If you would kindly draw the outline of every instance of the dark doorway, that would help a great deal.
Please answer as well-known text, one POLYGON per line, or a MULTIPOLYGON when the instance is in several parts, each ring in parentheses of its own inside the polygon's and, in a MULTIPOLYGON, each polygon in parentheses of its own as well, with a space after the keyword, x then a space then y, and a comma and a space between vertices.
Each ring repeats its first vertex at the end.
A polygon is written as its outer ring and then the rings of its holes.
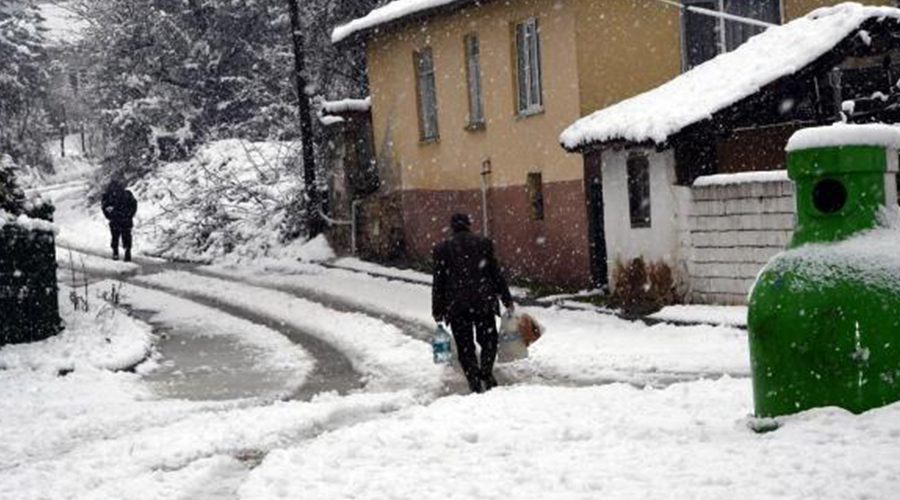
POLYGON ((591 266, 592 284, 597 288, 606 288, 608 284, 608 268, 604 221, 604 210, 601 169, 601 158, 599 152, 593 152, 585 155, 585 181, 591 266))

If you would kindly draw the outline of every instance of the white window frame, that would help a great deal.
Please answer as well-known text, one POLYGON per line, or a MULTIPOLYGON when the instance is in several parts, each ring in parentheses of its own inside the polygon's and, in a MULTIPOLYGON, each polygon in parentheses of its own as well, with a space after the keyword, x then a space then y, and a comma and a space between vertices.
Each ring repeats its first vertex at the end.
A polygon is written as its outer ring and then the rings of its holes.
POLYGON ((484 129, 486 122, 480 60, 480 40, 477 33, 470 33, 464 37, 464 43, 466 66, 466 71, 469 105, 469 112, 467 128, 470 130, 475 130, 484 129))
POLYGON ((540 31, 537 17, 532 17, 514 25, 516 63, 515 67, 516 85, 516 94, 515 99, 517 112, 521 117, 543 112, 541 51, 540 38, 540 31))

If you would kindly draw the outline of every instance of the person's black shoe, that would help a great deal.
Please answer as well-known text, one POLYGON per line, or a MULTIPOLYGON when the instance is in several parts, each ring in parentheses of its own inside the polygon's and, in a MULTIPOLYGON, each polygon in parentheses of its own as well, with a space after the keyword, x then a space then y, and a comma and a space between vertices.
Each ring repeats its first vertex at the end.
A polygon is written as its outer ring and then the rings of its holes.
POLYGON ((483 378, 483 383, 485 391, 489 391, 498 385, 497 381, 493 375, 488 375, 483 378))
POLYGON ((470 389, 471 393, 480 393, 484 392, 484 389, 483 389, 481 380, 476 379, 474 380, 469 380, 468 382, 470 389))
POLYGON ((113 253, 112 258, 113 260, 118 261, 119 259, 119 254, 117 253, 113 253))
POLYGON ((131 262, 132 258, 131 257, 131 251, 130 249, 126 249, 124 255, 124 261, 127 262, 131 262))

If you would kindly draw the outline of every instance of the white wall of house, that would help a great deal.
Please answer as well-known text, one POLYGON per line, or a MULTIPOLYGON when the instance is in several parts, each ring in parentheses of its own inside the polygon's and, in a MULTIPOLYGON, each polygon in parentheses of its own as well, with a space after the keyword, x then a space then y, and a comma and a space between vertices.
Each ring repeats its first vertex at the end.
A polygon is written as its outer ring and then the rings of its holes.
POLYGON ((670 150, 659 152, 652 148, 630 148, 623 150, 607 150, 602 153, 602 174, 604 205, 604 218, 610 285, 614 288, 617 263, 626 264, 633 259, 642 258, 647 263, 663 262, 670 266, 679 285, 685 281, 686 273, 681 252, 687 232, 686 216, 690 198, 690 188, 676 185, 674 152, 670 150), (629 154, 646 154, 649 162, 651 207, 650 212, 650 228, 633 228, 630 221, 627 169, 627 162, 629 154))
POLYGON ((700 177, 692 187, 676 186, 674 153, 669 150, 659 152, 653 149, 604 150, 602 157, 605 232, 611 286, 615 288, 616 266, 640 257, 647 263, 666 263, 672 269, 678 289, 686 302, 713 304, 745 304, 748 292, 759 272, 770 258, 787 247, 793 232, 795 216, 794 186, 784 172, 757 172, 700 177), (630 221, 627 166, 628 156, 635 153, 645 154, 649 160, 651 213, 650 228, 633 228, 630 221))
POLYGON ((795 213, 794 186, 782 171, 710 176, 698 178, 691 190, 688 223, 690 244, 684 253, 689 276, 689 301, 696 303, 723 304, 745 304, 748 292, 759 272, 771 257, 786 248, 793 233, 795 213))

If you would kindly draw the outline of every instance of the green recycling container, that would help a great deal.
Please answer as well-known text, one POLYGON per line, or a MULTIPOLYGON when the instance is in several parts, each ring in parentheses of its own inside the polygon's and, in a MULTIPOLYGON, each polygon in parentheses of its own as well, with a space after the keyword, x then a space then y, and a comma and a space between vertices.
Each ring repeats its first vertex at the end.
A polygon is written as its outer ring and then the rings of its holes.
POLYGON ((816 407, 835 406, 857 413, 900 400, 900 283, 896 278, 900 260, 900 247, 894 257, 882 246, 890 241, 891 229, 882 227, 881 218, 896 202, 897 141, 889 140, 893 131, 873 128, 869 135, 865 126, 842 126, 863 133, 839 134, 831 126, 801 131, 806 140, 794 141, 800 146, 788 148, 788 174, 795 184, 796 226, 789 249, 773 258, 759 275, 749 297, 748 323, 755 412, 757 417, 776 417, 816 407), (826 140, 814 140, 820 130, 826 140))

